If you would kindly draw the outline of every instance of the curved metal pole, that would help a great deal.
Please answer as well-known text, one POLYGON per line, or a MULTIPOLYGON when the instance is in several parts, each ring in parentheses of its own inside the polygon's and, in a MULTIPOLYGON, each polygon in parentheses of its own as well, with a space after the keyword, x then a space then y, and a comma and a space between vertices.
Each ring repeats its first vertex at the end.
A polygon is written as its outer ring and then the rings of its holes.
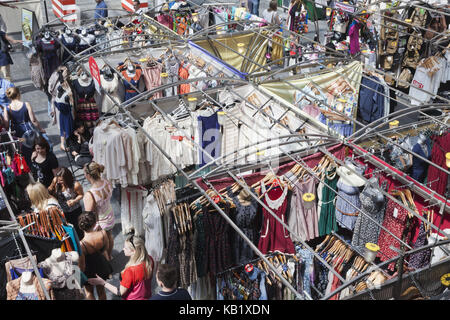
POLYGON ((172 159, 159 145, 140 125, 138 121, 134 119, 130 112, 123 108, 124 107, 119 106, 123 113, 125 113, 136 126, 142 129, 142 130, 145 135, 159 150, 177 169, 180 173, 198 189, 225 220, 253 250, 269 267, 280 279, 282 283, 292 291, 299 299, 302 298, 298 293, 286 279, 279 272, 265 256, 260 251, 253 243, 240 229, 232 220, 209 196, 198 184, 195 180, 189 177, 172 159))
MULTIPOLYGON (((373 268, 369 268, 362 273, 361 273, 356 277, 346 282, 335 290, 322 298, 321 300, 327 300, 329 299, 343 290, 361 280, 375 270, 373 268)), ((450 243, 450 240, 444 240, 437 243, 430 244, 417 248, 411 250, 404 253, 407 256, 419 252, 433 248, 433 247, 445 245, 450 243)), ((396 261, 402 257, 397 256, 389 260, 383 262, 376 267, 381 268, 385 266, 396 261)))
MULTIPOLYGON (((436 230, 441 233, 447 237, 449 237, 449 235, 439 228, 434 225, 433 223, 428 221, 419 214, 398 200, 390 194, 384 190, 380 189, 381 193, 410 213, 425 224, 436 230)), ((335 162, 345 167, 360 178, 367 182, 369 181, 368 179, 363 176, 365 175, 360 174, 355 170, 353 170, 346 165, 345 162, 342 161, 326 150, 322 148, 320 148, 321 152, 327 155, 332 158, 335 162)), ((345 144, 352 148, 354 147, 350 144, 344 143, 345 144)), ((405 245, 410 249, 412 248, 408 245, 405 245)))
MULTIPOLYGON (((267 150, 277 146, 289 145, 293 142, 299 143, 304 142, 314 142, 318 141, 323 142, 336 142, 336 139, 333 137, 326 137, 314 139, 310 139, 305 135, 298 135, 292 134, 274 138, 274 140, 280 139, 291 138, 296 138, 293 140, 280 142, 276 142, 272 145, 261 150, 267 150), (304 136, 307 138, 301 139, 300 137, 304 136)), ((227 158, 235 154, 239 154, 243 151, 259 145, 259 144, 271 142, 271 139, 267 140, 262 140, 252 144, 245 147, 240 148, 225 155, 223 155, 217 158, 191 173, 190 176, 193 177, 205 170, 206 167, 212 166, 221 161, 222 159, 227 158)), ((236 162, 246 158, 251 153, 245 153, 245 154, 231 160, 229 161, 236 162)), ((225 162, 219 164, 214 170, 220 169, 221 167, 225 167, 230 164, 225 162)), ((213 171, 209 171, 206 175, 210 175, 213 171)), ((306 146, 303 148, 309 148, 312 146, 306 146)), ((294 151, 297 152, 303 149, 301 149, 294 151)), ((280 157, 278 155, 273 157, 280 157)))

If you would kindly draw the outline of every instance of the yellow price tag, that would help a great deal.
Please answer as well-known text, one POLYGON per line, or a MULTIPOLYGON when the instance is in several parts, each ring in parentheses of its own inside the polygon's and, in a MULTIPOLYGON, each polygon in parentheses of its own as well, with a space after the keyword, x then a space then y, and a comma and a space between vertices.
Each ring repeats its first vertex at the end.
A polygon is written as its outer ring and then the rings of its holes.
POLYGON ((223 111, 220 111, 216 113, 219 115, 223 115, 227 114, 223 111))
POLYGON ((450 273, 446 273, 448 274, 444 274, 441 278, 440 280, 442 284, 446 286, 450 286, 450 273))
POLYGON ((264 155, 265 152, 263 151, 260 151, 256 152, 256 155, 264 155))

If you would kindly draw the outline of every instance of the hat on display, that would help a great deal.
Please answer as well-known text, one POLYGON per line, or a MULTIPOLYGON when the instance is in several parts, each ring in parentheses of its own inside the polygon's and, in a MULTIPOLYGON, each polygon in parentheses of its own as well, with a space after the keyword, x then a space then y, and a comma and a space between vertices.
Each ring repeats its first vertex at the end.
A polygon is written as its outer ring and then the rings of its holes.
POLYGON ((364 185, 365 184, 365 180, 361 178, 358 174, 362 175, 363 174, 363 170, 362 169, 357 167, 352 163, 345 162, 347 167, 341 166, 336 169, 337 173, 340 177, 341 182, 347 185, 355 187, 360 187, 364 185))

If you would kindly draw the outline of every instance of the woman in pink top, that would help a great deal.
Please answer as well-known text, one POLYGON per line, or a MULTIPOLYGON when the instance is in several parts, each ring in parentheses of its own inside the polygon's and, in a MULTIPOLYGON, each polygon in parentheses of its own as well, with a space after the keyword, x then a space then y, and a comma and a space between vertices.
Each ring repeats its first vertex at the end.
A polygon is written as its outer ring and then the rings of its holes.
POLYGON ((103 166, 93 161, 85 165, 84 170, 86 179, 90 182, 91 186, 90 190, 84 194, 83 202, 84 202, 85 211, 95 212, 97 219, 97 223, 94 230, 100 230, 102 229, 106 231, 110 243, 108 252, 107 253, 110 261, 112 258, 111 254, 114 246, 114 240, 111 231, 115 224, 114 213, 110 201, 113 190, 111 183, 108 180, 100 178, 105 168, 103 166))
POLYGON ((134 235, 134 231, 133 229, 124 244, 124 254, 130 258, 124 270, 120 275, 120 286, 116 287, 98 276, 95 278, 91 278, 88 280, 91 285, 98 285, 103 286, 111 292, 121 297, 125 300, 148 300, 152 295, 151 288, 154 266, 154 260, 147 252, 144 240, 140 237, 134 235))

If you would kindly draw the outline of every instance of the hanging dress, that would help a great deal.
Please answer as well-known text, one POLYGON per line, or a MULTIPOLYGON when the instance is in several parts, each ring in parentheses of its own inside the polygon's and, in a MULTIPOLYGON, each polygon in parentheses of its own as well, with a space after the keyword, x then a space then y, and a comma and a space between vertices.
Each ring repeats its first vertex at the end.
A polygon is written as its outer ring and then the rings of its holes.
MULTIPOLYGON (((162 67, 160 66, 162 65, 154 65, 156 66, 151 66, 143 68, 143 72, 144 80, 146 87, 147 91, 148 91, 152 90, 161 86, 161 78, 160 76, 162 67)), ((163 94, 162 95, 162 91, 157 91, 159 92, 154 93, 151 98, 153 99, 157 99, 162 98, 163 94)))
POLYGON ((354 248, 359 248, 360 252, 364 252, 366 242, 377 243, 384 217, 385 209, 385 200, 378 200, 378 196, 379 190, 367 184, 363 191, 360 193, 361 208, 364 213, 359 215, 356 222, 351 243, 354 248))
MULTIPOLYGON (((318 225, 317 206, 315 205, 310 209, 305 208, 303 198, 303 194, 309 193, 316 194, 316 186, 315 179, 308 175, 307 174, 308 180, 304 181, 297 181, 293 186, 293 191, 295 195, 295 201, 291 201, 291 212, 289 216, 289 225, 296 234, 299 235, 302 240, 310 240, 319 236, 318 225)), ((293 233, 291 237, 294 242, 295 239, 293 233)), ((294 200, 293 196, 292 200, 294 200)))
POLYGON ((75 91, 77 97, 76 112, 76 118, 84 122, 95 121, 99 118, 99 114, 95 99, 94 97, 95 93, 95 85, 92 79, 91 82, 88 86, 82 86, 78 80, 73 80, 73 87, 75 91))
POLYGON ((102 73, 102 75, 100 75, 101 83, 103 90, 108 93, 103 95, 101 103, 101 113, 112 113, 114 114, 118 112, 118 106, 114 106, 115 103, 120 105, 121 101, 119 94, 119 80, 117 74, 114 74, 112 80, 107 80, 102 73))
MULTIPOLYGON (((221 215, 220 213, 214 211, 210 212, 207 206, 203 206, 203 219, 206 245, 205 248, 206 271, 214 275, 223 271, 229 267, 232 263, 231 244, 229 234, 230 225, 221 215)), ((228 205, 223 210, 228 216, 230 209, 228 205)))
MULTIPOLYGON (((80 53, 94 45, 95 45, 96 39, 94 35, 88 34, 84 36, 80 34, 79 37, 80 40, 79 41, 77 47, 77 53, 80 53)), ((83 53, 83 55, 85 55, 93 53, 93 51, 92 49, 83 53)))
POLYGON ((337 185, 338 193, 336 203, 336 219, 339 225, 344 228, 351 230, 353 230, 359 213, 358 209, 360 208, 361 204, 359 197, 360 192, 358 187, 350 186, 342 182, 342 179, 338 179, 337 185))
POLYGON ((60 64, 60 60, 58 56, 58 52, 60 45, 58 41, 54 40, 47 41, 43 39, 39 39, 36 43, 36 48, 41 57, 42 61, 43 68, 46 80, 48 80, 52 74, 58 67, 60 64))
POLYGON ((65 91, 61 97, 56 96, 54 103, 59 112, 59 118, 60 136, 66 138, 66 139, 73 133, 74 129, 74 122, 72 114, 72 106, 67 102, 68 98, 68 93, 65 91))
MULTIPOLYGON (((179 68, 178 73, 180 81, 187 80, 189 77, 189 73, 188 68, 189 70, 189 65, 185 66, 186 65, 182 62, 181 61, 179 68)), ((190 84, 188 83, 184 83, 186 84, 180 84, 179 87, 179 94, 185 94, 190 92, 190 84)))
POLYGON ((73 60, 72 59, 71 53, 76 54, 78 43, 78 42, 77 38, 73 37, 68 37, 70 40, 70 38, 73 40, 69 41, 67 40, 65 35, 64 34, 59 38, 61 39, 61 43, 63 44, 65 48, 63 50, 62 62, 73 60))
MULTIPOLYGON (((378 241, 378 245, 380 248, 378 255, 381 261, 386 261, 395 257, 399 254, 391 248, 391 246, 398 249, 403 245, 395 238, 391 234, 395 235, 399 239, 408 244, 412 233, 411 230, 411 224, 408 215, 408 211, 392 200, 388 198, 383 224, 384 229, 381 230, 378 241), (385 229, 390 230, 389 234, 385 229)), ((388 268, 393 271, 395 263, 391 263, 388 268)))
POLYGON ((126 101, 138 95, 139 93, 133 87, 139 88, 140 80, 141 80, 142 70, 138 65, 135 70, 135 76, 132 78, 129 76, 126 68, 121 72, 124 79, 123 78, 123 83, 125 88, 125 92, 124 101, 126 101))
MULTIPOLYGON (((245 235, 251 241, 256 245, 255 240, 255 227, 257 211, 258 205, 256 201, 252 196, 251 200, 251 204, 245 206, 241 204, 237 196, 231 191, 231 187, 227 187, 227 194, 232 200, 236 207, 235 223, 245 235)), ((254 254, 252 249, 243 239, 243 238, 236 234, 234 246, 235 248, 235 263, 244 263, 249 261, 253 258, 254 254)), ((255 191, 251 189, 252 193, 255 191)))
POLYGON ((320 209, 319 228, 319 235, 322 236, 338 230, 336 219, 336 208, 334 202, 337 193, 337 183, 339 179, 339 175, 338 177, 335 169, 327 171, 324 181, 324 185, 322 189, 322 193, 320 209))
MULTIPOLYGON (((275 251, 280 251, 280 252, 293 254, 295 252, 293 243, 287 230, 267 210, 263 207, 263 220, 259 242, 258 249, 264 254, 275 251)), ((286 217, 287 201, 288 188, 286 186, 284 189, 278 188, 273 188, 266 193, 266 187, 261 180, 261 190, 264 195, 264 204, 270 208, 275 214, 278 217, 287 225, 286 217)))

